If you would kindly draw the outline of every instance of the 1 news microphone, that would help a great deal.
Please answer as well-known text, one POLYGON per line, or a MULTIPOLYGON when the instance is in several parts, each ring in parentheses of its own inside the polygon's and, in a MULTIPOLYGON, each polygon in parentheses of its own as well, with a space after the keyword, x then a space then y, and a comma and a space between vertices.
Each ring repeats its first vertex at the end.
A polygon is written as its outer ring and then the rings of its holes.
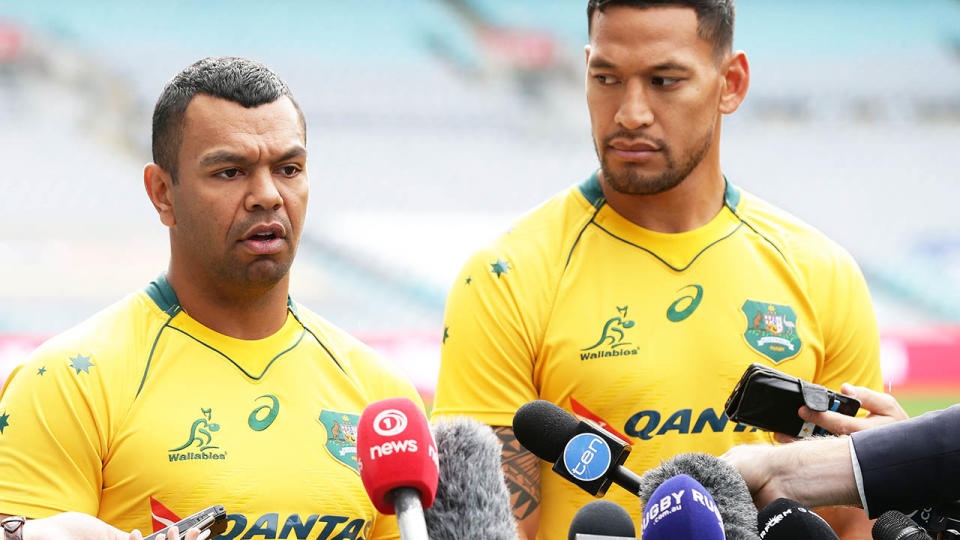
POLYGON ((641 478, 638 494, 642 500, 649 501, 658 487, 674 476, 685 474, 699 482, 712 496, 717 504, 717 508, 722 518, 726 538, 731 540, 750 539, 757 539, 757 511, 745 481, 735 468, 712 455, 701 453, 687 453, 677 455, 658 466, 645 472, 641 478))
POLYGON ((761 540, 838 540, 838 536, 832 529, 825 520, 808 507, 794 500, 783 498, 779 498, 766 506, 759 514, 759 531, 761 540))
POLYGON ((427 531, 431 540, 452 540, 473 539, 496 540, 518 540, 517 526, 511 510, 510 498, 501 469, 501 443, 490 427, 465 417, 457 417, 449 419, 443 418, 434 423, 433 430, 440 462, 439 483, 433 505, 424 512, 427 531))
POLYGON ((423 508, 428 508, 433 504, 437 488, 439 469, 437 449, 425 415, 413 401, 407 398, 391 398, 369 404, 360 415, 357 431, 357 455, 362 483, 377 510, 385 514, 396 514, 402 540, 429 540, 424 519, 423 508))
POLYGON ((715 501, 707 489, 694 479, 686 474, 681 474, 666 480, 653 492, 644 508, 641 529, 642 540, 725 540, 724 523, 715 501))
POLYGON ((619 505, 611 501, 597 500, 589 503, 580 508, 572 520, 568 534, 568 540, 581 540, 600 537, 611 539, 619 539, 624 538, 635 539, 635 526, 629 513, 619 505))
POLYGON ((513 419, 513 428, 516 438, 525 448, 544 461, 554 463, 553 471, 596 497, 602 497, 613 482, 634 494, 638 493, 640 477, 622 466, 632 449, 626 442, 589 421, 580 421, 553 403, 543 400, 536 400, 520 406, 513 419))
POLYGON ((872 531, 872 536, 874 540, 931 540, 931 536, 927 534, 925 530, 904 514, 895 510, 890 510, 881 515, 874 524, 872 531))

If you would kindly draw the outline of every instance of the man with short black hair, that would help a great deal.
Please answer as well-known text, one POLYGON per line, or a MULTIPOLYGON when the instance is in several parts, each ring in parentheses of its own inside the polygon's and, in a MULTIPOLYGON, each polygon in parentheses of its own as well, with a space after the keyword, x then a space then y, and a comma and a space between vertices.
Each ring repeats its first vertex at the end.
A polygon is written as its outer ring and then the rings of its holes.
MULTIPOLYGON (((591 498, 518 445, 510 427, 515 410, 533 399, 547 399, 582 418, 597 422, 635 446, 627 465, 639 473, 680 452, 698 451, 718 454, 745 442, 770 442, 772 436, 729 422, 723 411, 725 400, 748 365, 758 362, 837 390, 843 382, 880 389, 877 330, 867 286, 852 256, 816 230, 726 181, 720 166, 721 116, 735 112, 745 97, 750 77, 746 54, 732 50, 734 11, 733 0, 592 0, 588 3, 589 43, 586 48, 586 97, 600 170, 526 215, 494 244, 469 259, 448 298, 435 416, 464 414, 494 426, 504 443, 503 462, 517 517, 529 538, 564 537, 573 514, 591 498)), ((632 512, 640 529, 640 506, 631 495, 612 487, 607 496, 632 512)), ((842 536, 853 539, 865 529, 833 519, 842 536)))
MULTIPOLYGON (((145 288, 44 344, 7 379, 0 402, 0 513, 31 518, 23 525, 12 519, 8 538, 140 538, 139 530, 160 528, 212 505, 224 504, 230 519, 221 538, 398 539, 396 518, 378 514, 364 491, 357 469, 355 434, 359 414, 369 402, 402 395, 421 403, 413 387, 364 345, 289 298, 289 272, 303 228, 308 195, 304 118, 286 85, 264 65, 240 57, 206 58, 181 71, 163 90, 154 114, 154 161, 144 168, 144 186, 163 224, 169 228, 171 255, 168 271, 145 288)), ((195 540, 199 531, 193 530, 185 538, 195 540)))

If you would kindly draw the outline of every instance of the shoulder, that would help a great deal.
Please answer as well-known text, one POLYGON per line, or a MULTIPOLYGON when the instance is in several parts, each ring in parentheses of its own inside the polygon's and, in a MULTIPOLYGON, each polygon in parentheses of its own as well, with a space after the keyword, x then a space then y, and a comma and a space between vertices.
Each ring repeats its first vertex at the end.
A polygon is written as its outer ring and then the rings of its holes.
POLYGON ((784 258, 796 264, 801 272, 817 271, 827 268, 838 270, 859 270, 855 261, 848 251, 816 228, 787 212, 750 193, 740 190, 740 198, 736 211, 740 218, 777 249, 784 258))
POLYGON ((368 390, 368 394, 374 400, 397 396, 407 396, 420 404, 418 395, 406 376, 392 363, 383 358, 380 354, 347 332, 299 303, 294 304, 297 315, 306 328, 314 334, 336 359, 347 373, 368 390))
POLYGON ((53 362, 79 365, 89 363, 100 368, 99 372, 125 370, 137 363, 138 353, 148 349, 151 335, 156 334, 163 325, 166 319, 162 310, 142 291, 130 295, 97 313, 76 326, 57 335, 42 344, 31 356, 31 362, 53 362))
POLYGON ((491 275, 494 283, 506 283, 501 278, 508 276, 518 281, 537 282, 550 282, 550 278, 562 272, 570 252, 577 241, 583 229, 590 221, 603 201, 595 175, 582 184, 569 187, 523 215, 504 233, 491 243, 476 250, 463 269, 481 275, 491 275))

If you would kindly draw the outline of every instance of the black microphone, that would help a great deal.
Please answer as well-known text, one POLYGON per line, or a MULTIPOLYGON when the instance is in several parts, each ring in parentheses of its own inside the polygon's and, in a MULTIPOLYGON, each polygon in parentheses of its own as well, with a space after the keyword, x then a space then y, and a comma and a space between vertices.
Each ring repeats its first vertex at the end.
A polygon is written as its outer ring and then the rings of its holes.
POLYGON ((929 508, 923 508, 904 514, 910 518, 918 525, 932 535, 935 533, 939 534, 941 538, 955 538, 960 532, 960 501, 952 501, 929 508))
POLYGON ((615 537, 635 538, 635 526, 629 513, 619 505, 611 501, 597 500, 589 503, 580 508, 572 520, 568 535, 568 540, 576 540, 584 535, 615 537))
POLYGON ((766 506, 758 515, 760 539, 765 540, 838 540, 838 536, 826 522, 812 510, 799 502, 784 498, 779 498, 766 506))
POLYGON ((522 405, 515 414, 513 421, 513 430, 518 441, 527 449, 542 460, 553 463, 553 471, 596 497, 602 497, 613 482, 634 494, 638 492, 640 477, 622 466, 632 449, 626 442, 589 421, 580 421, 553 403, 543 400, 536 400, 522 405))
POLYGON ((890 510, 881 515, 874 524, 872 531, 872 536, 874 540, 932 540, 925 530, 901 512, 894 510, 890 510))
POLYGON ((745 481, 734 467, 712 455, 701 453, 688 453, 677 455, 643 474, 637 493, 642 500, 647 502, 659 486, 671 478, 684 474, 689 476, 701 484, 715 500, 717 508, 722 518, 724 532, 727 539, 757 539, 757 511, 745 481))
POLYGON ((438 420, 432 428, 439 458, 439 480, 435 498, 431 507, 424 511, 427 532, 430 540, 457 540, 466 539, 517 540, 518 533, 501 467, 501 443, 490 427, 465 417, 438 420))

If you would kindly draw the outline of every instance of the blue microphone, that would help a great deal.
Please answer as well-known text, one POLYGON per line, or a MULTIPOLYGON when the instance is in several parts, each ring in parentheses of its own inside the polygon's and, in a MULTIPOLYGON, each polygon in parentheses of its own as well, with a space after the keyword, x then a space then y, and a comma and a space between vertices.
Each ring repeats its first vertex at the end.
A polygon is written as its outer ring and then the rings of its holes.
POLYGON ((651 495, 644 509, 641 527, 641 539, 646 540, 725 540, 723 521, 715 501, 707 489, 693 478, 685 474, 679 474, 664 481, 651 495))

